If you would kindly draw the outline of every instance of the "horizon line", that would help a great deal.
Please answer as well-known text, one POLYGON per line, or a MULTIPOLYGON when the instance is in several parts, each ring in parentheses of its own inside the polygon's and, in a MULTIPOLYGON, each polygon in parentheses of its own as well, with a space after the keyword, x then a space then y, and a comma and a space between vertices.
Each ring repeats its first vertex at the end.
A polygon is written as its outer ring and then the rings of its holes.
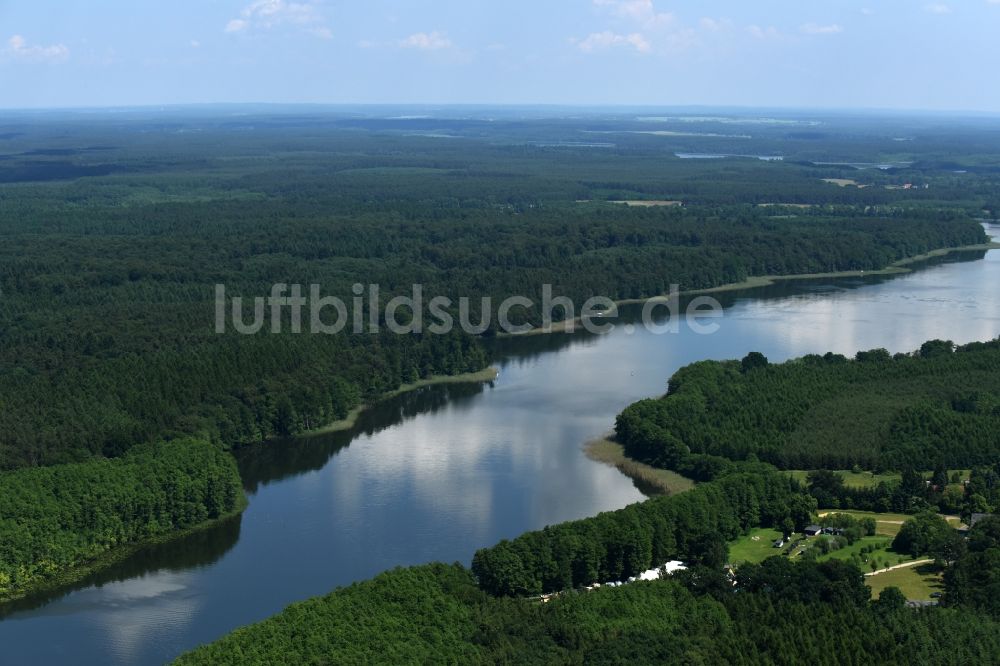
POLYGON ((625 110, 634 109, 657 110, 722 110, 740 112, 767 111, 846 114, 844 113, 957 116, 1000 117, 1000 110, 946 109, 899 107, 874 107, 781 106, 730 104, 658 104, 547 102, 315 102, 216 101, 212 102, 185 102, 91 105, 31 106, 0 106, 0 114, 13 113, 76 112, 121 112, 158 111, 220 107, 308 107, 316 109, 377 108, 423 108, 534 109, 625 110))

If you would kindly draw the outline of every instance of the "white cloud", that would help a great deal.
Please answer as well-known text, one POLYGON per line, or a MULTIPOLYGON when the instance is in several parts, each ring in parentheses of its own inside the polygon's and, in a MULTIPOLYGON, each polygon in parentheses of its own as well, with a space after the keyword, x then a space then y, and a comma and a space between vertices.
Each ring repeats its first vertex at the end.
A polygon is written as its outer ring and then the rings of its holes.
POLYGON ((63 44, 55 44, 46 46, 29 44, 23 36, 17 34, 10 37, 7 43, 7 48, 4 52, 19 60, 41 62, 60 62, 69 57, 69 49, 63 44))
POLYGON ((620 34, 609 31, 604 31, 597 33, 592 33, 585 38, 576 42, 579 49, 585 52, 590 52, 615 47, 625 47, 632 48, 641 53, 648 53, 651 49, 651 45, 641 33, 620 34))
POLYGON ((925 6, 925 10, 928 12, 941 15, 946 14, 950 14, 952 11, 950 5, 941 3, 933 3, 925 6))
POLYGON ((673 13, 660 10, 654 0, 591 0, 592 5, 613 17, 613 25, 602 31, 594 32, 581 39, 576 38, 569 41, 585 52, 614 47, 623 47, 641 53, 662 53, 688 50, 699 43, 699 33, 714 33, 731 27, 731 22, 725 19, 702 18, 697 24, 683 25, 673 13))
POLYGON ((816 35, 824 35, 837 34, 843 31, 842 27, 838 24, 821 25, 814 23, 808 23, 800 26, 800 31, 805 34, 816 35))
POLYGON ((616 16, 638 22, 647 27, 653 27, 671 22, 674 17, 670 12, 657 12, 652 0, 593 0, 593 4, 596 6, 609 8, 616 16))
POLYGON ((452 47, 452 43, 444 34, 437 31, 428 33, 420 32, 409 36, 399 42, 400 48, 410 48, 422 50, 438 50, 452 47))
POLYGON ((750 35, 758 39, 765 40, 776 39, 781 37, 780 32, 773 26, 769 26, 765 28, 757 25, 749 25, 746 29, 750 35))
POLYGON ((223 30, 227 33, 240 33, 255 29, 262 29, 266 30, 283 25, 296 27, 310 34, 326 39, 332 37, 332 33, 326 25, 323 17, 312 2, 299 2, 284 0, 255 0, 241 11, 239 17, 229 20, 223 30))

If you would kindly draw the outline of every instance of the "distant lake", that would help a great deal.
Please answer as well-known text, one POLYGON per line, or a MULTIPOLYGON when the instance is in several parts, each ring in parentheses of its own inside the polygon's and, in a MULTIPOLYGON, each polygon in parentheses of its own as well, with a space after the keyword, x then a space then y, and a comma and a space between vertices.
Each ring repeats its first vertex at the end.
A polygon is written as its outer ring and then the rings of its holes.
POLYGON ((895 168, 905 168, 911 166, 913 162, 892 162, 880 163, 858 162, 827 162, 813 161, 812 164, 818 166, 837 166, 854 168, 859 170, 872 169, 887 170, 895 168))
POLYGON ((158 664, 240 626, 272 616, 291 603, 373 575, 388 568, 437 560, 469 563, 476 549, 545 525, 587 516, 644 499, 642 493, 617 470, 589 460, 581 450, 585 442, 610 430, 620 409, 639 398, 663 394, 670 374, 695 360, 738 358, 756 349, 775 361, 828 350, 853 355, 857 350, 884 347, 893 352, 914 350, 927 339, 946 338, 962 343, 1000 335, 1000 251, 955 254, 928 263, 915 273, 899 276, 785 282, 768 288, 719 294, 726 309, 718 333, 702 337, 682 324, 679 333, 658 335, 640 328, 629 334, 623 323, 637 316, 637 308, 624 308, 615 331, 604 336, 553 334, 495 341, 500 377, 491 385, 439 385, 401 396, 364 413, 354 431, 256 446, 240 451, 237 457, 251 504, 242 517, 182 540, 150 548, 66 591, 6 605, 0 625, 0 661, 4 664, 158 664))
POLYGON ((674 155, 681 159, 713 159, 736 158, 751 158, 766 161, 780 161, 784 160, 784 156, 764 155, 723 154, 707 153, 691 153, 675 152, 674 155))

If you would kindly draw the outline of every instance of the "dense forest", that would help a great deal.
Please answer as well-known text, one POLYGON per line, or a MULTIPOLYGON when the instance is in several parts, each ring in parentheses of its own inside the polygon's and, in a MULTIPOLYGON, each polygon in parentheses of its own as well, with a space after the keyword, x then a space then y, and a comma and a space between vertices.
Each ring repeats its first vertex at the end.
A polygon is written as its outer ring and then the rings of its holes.
MULTIPOLYGON (((231 448, 316 429, 410 381, 478 370, 490 364, 497 314, 489 309, 483 334, 328 334, 262 333, 215 332, 215 286, 247 299, 268 296, 274 283, 313 285, 350 303, 354 284, 379 284, 380 296, 360 314, 383 325, 383 305, 420 283, 426 296, 502 299, 521 294, 537 305, 514 310, 515 322, 539 323, 542 285, 580 305, 594 295, 623 300, 718 286, 756 276, 875 270, 933 250, 983 245, 982 217, 1000 217, 997 156, 983 150, 983 128, 973 121, 949 132, 925 119, 885 125, 880 119, 825 118, 815 124, 764 123, 744 138, 712 120, 697 137, 683 121, 656 121, 679 134, 649 132, 649 120, 612 114, 556 121, 537 117, 389 119, 358 113, 247 114, 145 113, 82 119, 72 113, 7 115, 0 124, 0 598, 20 596, 137 544, 237 512, 246 504, 231 448)), ((904 529, 899 549, 947 560, 945 607, 912 612, 889 590, 873 604, 858 570, 846 563, 769 560, 726 577, 727 541, 759 526, 802 529, 818 504, 919 511, 955 500, 966 515, 1000 507, 998 342, 958 348, 937 340, 910 356, 866 351, 853 360, 828 353, 774 366, 758 353, 738 362, 694 364, 672 378, 667 396, 628 407, 617 424, 628 454, 706 482, 692 491, 523 535, 477 552, 470 567, 437 565, 397 570, 301 604, 182 658, 185 663, 335 663, 356 661, 553 662, 612 661, 800 663, 804 660, 903 663, 987 662, 1000 651, 996 604, 1000 565, 995 523, 984 521, 961 544, 925 513, 904 529), (960 501, 906 468, 898 485, 849 489, 833 475, 812 475, 805 486, 773 468, 902 469, 915 460, 939 469, 974 468, 960 501), (623 580, 675 557, 690 567, 673 579, 581 593, 583 584, 623 580), (525 597, 559 591, 549 603, 525 597)), ((269 478, 246 464, 249 487, 269 478)))
MULTIPOLYGON (((135 444, 178 436, 196 436, 230 446, 309 430, 412 379, 482 369, 490 360, 482 341, 468 335, 293 335, 214 333, 214 286, 222 283, 230 296, 267 296, 273 283, 317 285, 350 303, 354 283, 380 285, 379 307, 419 282, 427 296, 492 298, 494 310, 503 298, 521 294, 539 303, 543 283, 578 304, 597 294, 619 300, 661 294, 676 282, 683 290, 711 287, 757 275, 876 269, 932 249, 980 244, 986 237, 974 219, 994 199, 990 176, 971 163, 964 179, 933 165, 896 172, 810 164, 838 144, 845 160, 857 146, 841 134, 817 144, 762 130, 759 151, 804 150, 786 162, 680 160, 673 152, 692 148, 690 140, 622 132, 612 152, 576 147, 565 138, 636 122, 614 119, 490 123, 489 139, 481 122, 451 121, 459 139, 445 141, 425 136, 426 122, 364 121, 358 117, 249 117, 242 121, 194 116, 164 120, 133 116, 84 124, 57 116, 5 125, 0 152, 0 470, 118 455, 135 444), (680 199, 685 206, 631 208, 610 201, 647 198, 680 199), (821 180, 848 174, 870 181, 870 187, 840 187, 821 180), (884 189, 919 176, 934 189, 884 189), (814 203, 812 208, 762 207, 754 203, 814 203)), ((515 321, 540 322, 538 305, 513 311, 515 321)))
POLYGON ((680 369, 670 380, 666 396, 644 400, 630 406, 617 418, 616 431, 629 456, 671 469, 688 469, 692 456, 717 456, 732 460, 760 459, 784 469, 903 469, 911 467, 958 469, 993 465, 1000 457, 1000 344, 1000 340, 957 347, 947 341, 929 341, 914 353, 891 355, 883 349, 861 352, 852 360, 838 354, 812 355, 779 364, 771 364, 760 353, 752 353, 741 361, 703 361, 680 369))
POLYGON ((906 466, 897 479, 882 480, 874 484, 852 485, 845 482, 844 473, 830 470, 813 470, 807 473, 807 488, 822 508, 856 509, 879 512, 916 513, 933 508, 942 513, 958 515, 967 522, 974 513, 987 513, 1000 508, 1000 460, 990 465, 978 465, 971 468, 965 480, 956 470, 950 473, 941 463, 937 464, 931 473, 920 472, 911 464, 906 466))
MULTIPOLYGON (((727 539, 746 532, 751 526, 808 520, 815 503, 796 482, 781 473, 731 474, 677 497, 653 499, 621 510, 532 532, 477 553, 472 567, 438 564, 396 570, 290 607, 266 621, 243 628, 179 658, 178 664, 354 663, 447 662, 476 663, 804 663, 988 663, 1000 652, 1000 516, 981 519, 964 538, 935 513, 920 513, 903 525, 892 546, 915 557, 935 557, 945 569, 945 592, 938 606, 911 609, 899 589, 889 586, 873 601, 860 569, 839 559, 773 557, 726 571, 727 539), (689 568, 659 580, 592 587, 596 579, 622 580, 670 557, 683 557, 689 568)), ((833 516, 823 524, 846 526, 871 534, 875 521, 833 516)))
POLYGON ((210 443, 196 440, 178 440, 168 443, 142 445, 113 460, 96 458, 86 462, 20 470, 0 474, 0 599, 14 597, 64 578, 68 570, 90 563, 113 550, 229 515, 243 508, 245 500, 237 468, 232 456, 210 443))
POLYGON ((495 663, 846 663, 927 664, 990 663, 1000 651, 1000 617, 996 603, 1000 575, 999 520, 972 529, 968 554, 950 568, 943 606, 911 609, 897 588, 888 588, 873 602, 859 569, 835 559, 821 562, 772 557, 759 564, 743 565, 731 578, 712 562, 699 563, 664 580, 564 592, 546 601, 495 596, 482 589, 482 580, 460 565, 435 564, 391 571, 315 599, 296 604, 262 623, 239 629, 217 642, 180 657, 177 664, 378 663, 424 662, 495 663))
POLYGON ((799 531, 809 523, 816 501, 786 475, 770 474, 734 474, 677 496, 657 498, 590 518, 549 527, 541 531, 528 533, 477 552, 472 563, 472 570, 484 590, 494 595, 523 595, 571 589, 596 582, 621 581, 675 558, 719 569, 727 562, 726 543, 752 527, 779 525, 789 519, 799 531))

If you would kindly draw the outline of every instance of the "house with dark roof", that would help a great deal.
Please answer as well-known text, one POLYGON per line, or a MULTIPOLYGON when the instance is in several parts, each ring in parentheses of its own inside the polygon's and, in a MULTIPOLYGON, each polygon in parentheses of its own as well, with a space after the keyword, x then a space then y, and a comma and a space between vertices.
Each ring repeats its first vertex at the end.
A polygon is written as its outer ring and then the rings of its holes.
POLYGON ((979 522, 984 519, 992 517, 995 514, 985 513, 973 513, 970 517, 969 524, 968 522, 969 529, 973 528, 979 522))

